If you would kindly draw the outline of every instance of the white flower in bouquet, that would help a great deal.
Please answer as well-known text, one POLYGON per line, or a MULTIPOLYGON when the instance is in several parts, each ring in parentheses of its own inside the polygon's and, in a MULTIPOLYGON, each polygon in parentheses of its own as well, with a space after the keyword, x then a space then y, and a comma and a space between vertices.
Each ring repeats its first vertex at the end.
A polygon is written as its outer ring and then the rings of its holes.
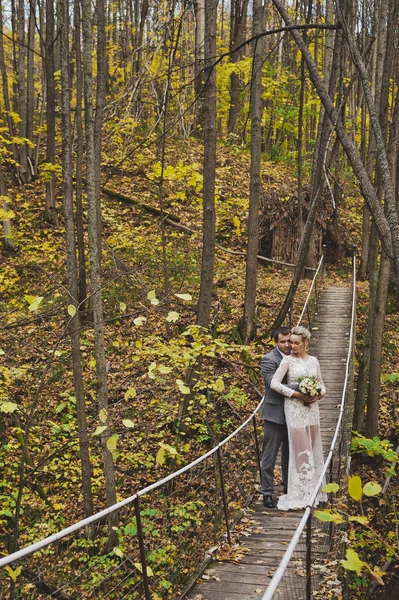
POLYGON ((320 395, 322 391, 322 387, 321 383, 316 376, 312 375, 313 376, 303 376, 298 379, 299 391, 313 398, 320 395))

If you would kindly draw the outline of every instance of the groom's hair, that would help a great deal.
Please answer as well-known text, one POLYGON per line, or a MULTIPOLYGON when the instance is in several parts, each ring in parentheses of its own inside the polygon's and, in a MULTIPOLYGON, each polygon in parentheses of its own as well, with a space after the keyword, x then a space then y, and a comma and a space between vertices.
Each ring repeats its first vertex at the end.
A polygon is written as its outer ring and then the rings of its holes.
POLYGON ((291 333, 291 329, 289 327, 285 326, 281 327, 279 327, 274 330, 273 331, 273 338, 276 343, 278 342, 278 339, 280 334, 286 336, 284 335, 288 335, 291 333))

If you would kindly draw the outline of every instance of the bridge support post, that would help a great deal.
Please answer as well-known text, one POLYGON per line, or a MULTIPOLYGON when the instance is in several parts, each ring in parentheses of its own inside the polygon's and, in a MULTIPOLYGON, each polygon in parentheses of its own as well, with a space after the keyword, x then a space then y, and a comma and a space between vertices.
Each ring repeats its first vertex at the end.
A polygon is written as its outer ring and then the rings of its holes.
POLYGON ((136 517, 137 530, 139 545, 140 555, 140 559, 142 570, 143 584, 144 588, 145 600, 151 600, 151 596, 149 586, 147 571, 146 559, 144 542, 142 525, 140 511, 140 505, 139 498, 137 495, 134 501, 136 517))
POLYGON ((256 427, 256 418, 254 414, 252 418, 252 419, 254 431, 255 444, 255 448, 256 458, 259 472, 260 482, 261 480, 261 467, 260 460, 261 460, 259 447, 257 434, 256 427))
POLYGON ((221 457, 220 446, 217 449, 217 458, 219 473, 221 489, 223 506, 225 520, 227 537, 229 545, 231 545, 231 538, 229 525, 228 512, 226 497, 224 483, 223 471, 221 457))
POLYGON ((312 514, 310 511, 309 516, 307 521, 306 536, 306 600, 311 600, 312 596, 312 591, 311 570, 311 539, 312 533, 311 526, 312 518, 312 514))

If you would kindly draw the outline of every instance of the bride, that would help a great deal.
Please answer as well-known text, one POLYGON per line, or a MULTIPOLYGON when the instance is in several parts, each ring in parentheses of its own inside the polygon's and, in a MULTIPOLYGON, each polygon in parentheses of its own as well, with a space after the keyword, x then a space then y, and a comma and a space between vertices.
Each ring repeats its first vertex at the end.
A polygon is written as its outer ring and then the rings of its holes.
MULTIPOLYGON (((308 347, 311 334, 305 327, 299 326, 292 329, 291 338, 292 346, 291 355, 284 357, 271 382, 271 388, 283 395, 285 399, 284 408, 288 431, 289 447, 289 460, 287 493, 279 498, 277 508, 281 510, 304 508, 308 505, 324 465, 320 429, 319 408, 317 400, 325 395, 325 387, 321 377, 320 366, 317 358, 308 354, 308 347), (297 383, 299 378, 303 376, 316 376, 322 387, 321 395, 311 399, 309 403, 305 403, 293 397, 295 391, 281 383, 286 375, 289 384, 297 383)), ((320 492, 315 503, 326 501, 327 497, 325 493, 320 492)))

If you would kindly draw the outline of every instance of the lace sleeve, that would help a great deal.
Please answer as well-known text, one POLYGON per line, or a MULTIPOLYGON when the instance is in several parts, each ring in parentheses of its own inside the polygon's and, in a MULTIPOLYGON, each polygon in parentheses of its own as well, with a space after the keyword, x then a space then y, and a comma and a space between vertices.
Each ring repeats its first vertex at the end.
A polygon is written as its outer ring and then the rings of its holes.
POLYGON ((291 398, 294 393, 294 390, 281 383, 289 368, 289 364, 288 357, 284 357, 272 379, 271 384, 271 388, 275 391, 286 397, 291 398))
POLYGON ((321 383, 322 387, 321 395, 324 396, 325 396, 326 392, 326 389, 322 378, 320 366, 318 359, 315 356, 317 371, 317 377, 321 383))

